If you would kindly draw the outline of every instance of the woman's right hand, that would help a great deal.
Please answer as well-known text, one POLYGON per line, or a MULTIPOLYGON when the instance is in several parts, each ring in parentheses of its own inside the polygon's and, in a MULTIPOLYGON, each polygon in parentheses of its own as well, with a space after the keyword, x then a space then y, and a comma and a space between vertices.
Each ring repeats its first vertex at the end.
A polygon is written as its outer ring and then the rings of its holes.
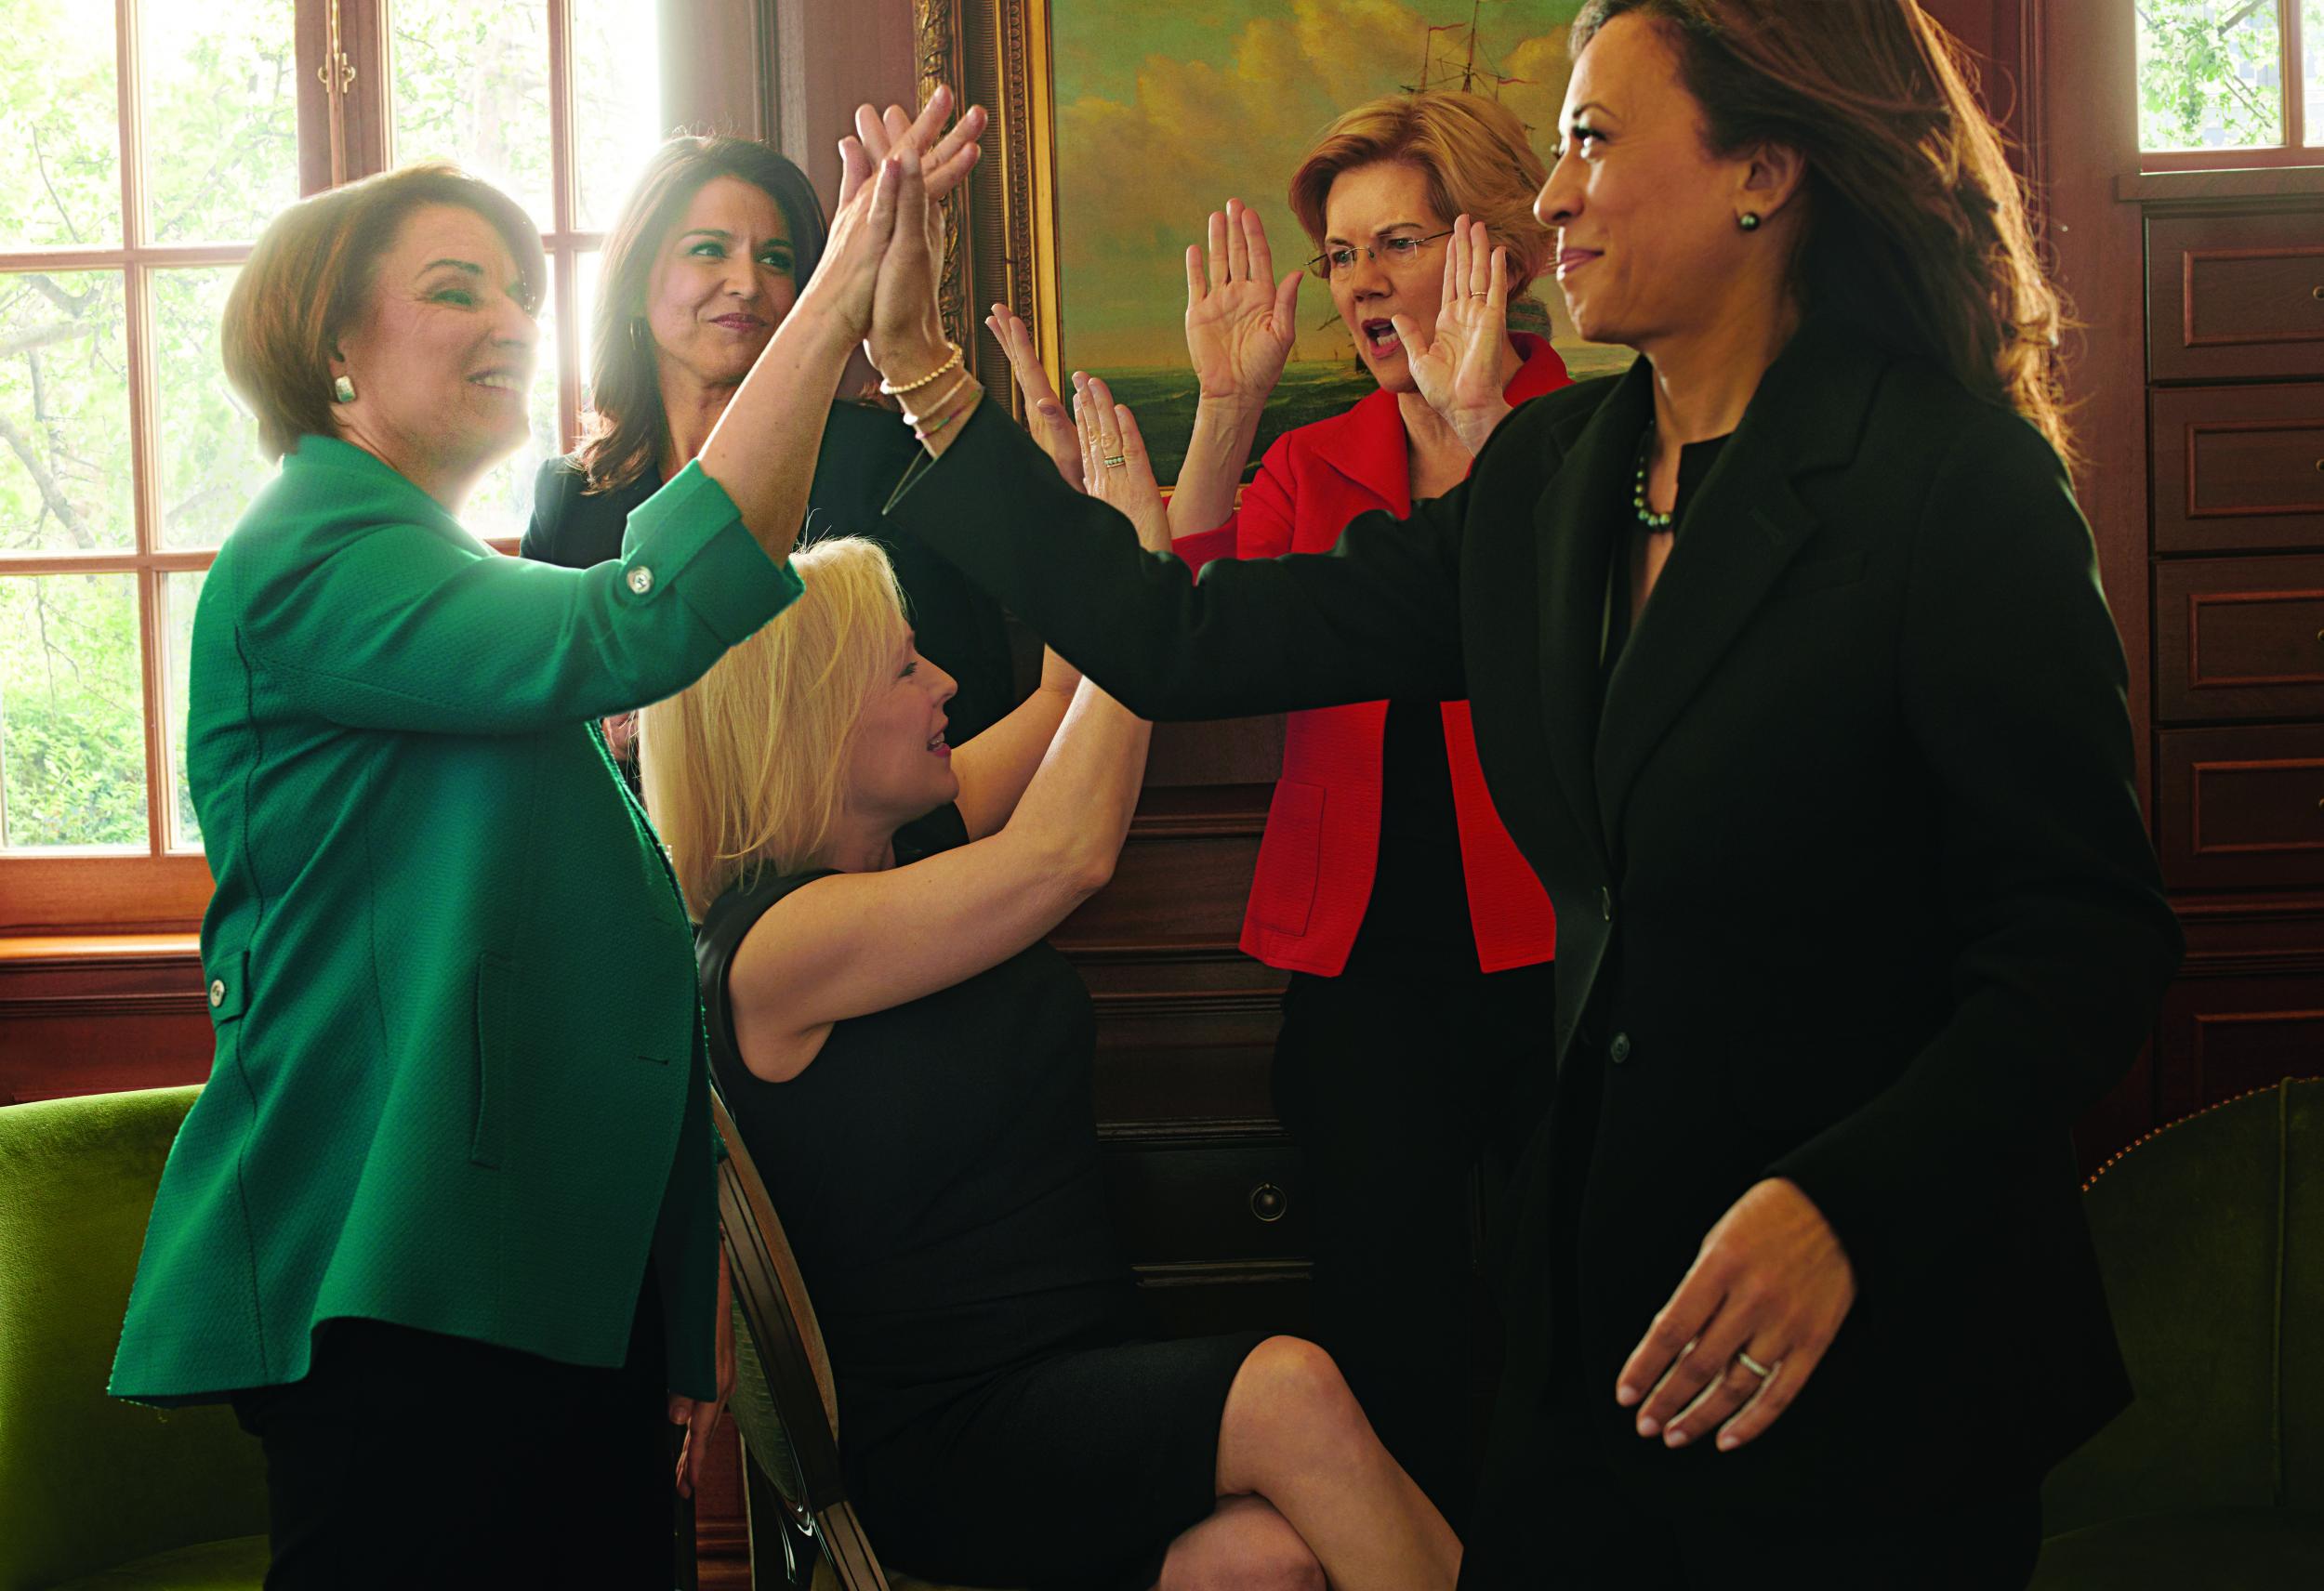
POLYGON ((1116 403, 1104 381, 1076 372, 1075 405, 1086 492, 1129 517, 1147 551, 1169 552, 1172 539, 1165 502, 1160 493, 1134 416, 1127 406, 1116 403))
POLYGON ((1208 222, 1208 283, 1205 278, 1203 249, 1190 244, 1185 255, 1188 296, 1184 330, 1201 401, 1255 408, 1264 403, 1280 375, 1294 344, 1301 271, 1294 270, 1277 283, 1274 281, 1272 256, 1261 217, 1235 199, 1229 199, 1225 213, 1212 212, 1208 222))
POLYGON ((852 344, 864 339, 873 320, 876 284, 896 230, 903 175, 899 162, 891 157, 875 164, 853 138, 841 140, 842 162, 849 177, 820 259, 788 320, 826 321, 834 333, 852 344))
POLYGON ((996 302, 984 322, 1009 359, 1015 381, 1023 398, 1028 431, 1055 464, 1062 477, 1076 490, 1086 490, 1082 441, 1073 415, 1068 414, 1040 359, 1029 328, 1009 305, 996 302))

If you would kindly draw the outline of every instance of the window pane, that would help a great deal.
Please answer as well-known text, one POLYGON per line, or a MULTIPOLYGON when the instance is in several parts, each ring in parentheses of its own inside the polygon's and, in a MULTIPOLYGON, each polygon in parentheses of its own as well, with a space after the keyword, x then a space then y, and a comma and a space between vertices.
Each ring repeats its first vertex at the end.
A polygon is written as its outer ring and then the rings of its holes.
POLYGON ((122 243, 114 0, 0 0, 0 249, 51 245, 119 246, 122 243))
POLYGON ((602 256, 600 251, 592 250, 577 255, 574 312, 580 335, 579 359, 580 390, 578 411, 584 417, 583 430, 586 435, 588 413, 591 400, 590 379, 595 359, 598 296, 602 273, 602 256))
POLYGON ((2324 146, 2324 0, 2305 0, 2301 36, 2304 61, 2302 72, 2304 143, 2309 147, 2324 146))
POLYGON ((571 0, 574 111, 574 168, 578 195, 577 230, 609 230, 644 161, 661 142, 666 130, 660 102, 656 0, 571 0))
POLYGON ((161 243, 253 239, 267 220, 298 196, 294 0, 243 0, 227 7, 211 0, 144 0, 139 7, 149 236, 161 243))
POLYGON ((165 730, 169 773, 170 829, 168 842, 172 849, 198 849, 201 845, 200 827, 187 786, 185 733, 189 709, 188 678, 192 620, 205 575, 203 572, 176 572, 163 575, 167 708, 165 730))
POLYGON ((224 303, 239 268, 156 270, 152 277, 155 315, 160 532, 162 546, 172 548, 217 546, 273 469, 259 454, 255 423, 224 378, 218 334, 224 303))
POLYGON ((2282 66, 2275 0, 2137 0, 2141 148, 2151 151, 2252 148, 2282 141, 2282 66))
POLYGON ((390 0, 393 75, 393 156, 398 164, 431 158, 448 159, 507 192, 528 210, 544 231, 553 229, 547 7, 540 0, 390 0))
POLYGON ((143 850, 147 842, 144 743, 136 580, 131 574, 13 576, 0 580, 0 849, 129 847, 143 850))
POLYGON ((0 272, 0 550, 127 550, 134 546, 125 342, 122 308, 123 278, 115 272, 0 272))
POLYGON ((463 526, 480 538, 521 537, 530 521, 535 479, 543 461, 561 451, 557 417, 557 307, 551 296, 540 312, 535 367, 529 400, 531 431, 519 450, 482 479, 469 497, 458 517, 463 526))

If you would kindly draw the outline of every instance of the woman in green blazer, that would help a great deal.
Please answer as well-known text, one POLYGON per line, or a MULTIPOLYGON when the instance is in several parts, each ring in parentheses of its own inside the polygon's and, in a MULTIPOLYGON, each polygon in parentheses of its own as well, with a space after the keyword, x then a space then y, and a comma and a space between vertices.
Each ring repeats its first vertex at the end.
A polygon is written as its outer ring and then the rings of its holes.
MULTIPOLYGON (((671 1559, 664 1419, 715 1413, 716 1228, 705 1065, 688 920, 651 829, 609 763, 595 720, 677 691, 799 593, 787 560, 842 364, 865 332, 900 195, 918 213, 918 163, 896 159, 837 220, 820 268, 694 462, 632 515, 622 559, 572 572, 496 556, 454 518, 469 486, 523 436, 543 267, 537 230, 505 196, 444 166, 407 168, 302 203, 270 226, 229 299, 224 358, 283 468, 243 518, 205 580, 192 634, 187 769, 217 887, 203 929, 204 975, 218 1040, 213 1072, 166 1164, 112 1374, 114 1394, 159 1405, 229 1399, 269 1452, 274 1586, 470 1584, 667 1585, 671 1559)), ((972 162, 973 113, 940 155, 972 162)))

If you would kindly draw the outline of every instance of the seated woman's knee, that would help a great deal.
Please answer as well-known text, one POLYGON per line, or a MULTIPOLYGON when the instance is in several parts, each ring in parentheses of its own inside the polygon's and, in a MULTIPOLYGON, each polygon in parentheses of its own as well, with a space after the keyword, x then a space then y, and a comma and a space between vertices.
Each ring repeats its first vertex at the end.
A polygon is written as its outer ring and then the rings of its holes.
POLYGON ((1156 1591, 1327 1591, 1327 1583, 1319 1561, 1294 1527, 1264 1499, 1248 1495, 1221 1499, 1216 1513, 1178 1538, 1167 1558, 1156 1591))
POLYGON ((1261 1341, 1246 1360, 1236 1378, 1236 1388, 1248 1394, 1256 1413, 1294 1425, 1303 1434, 1340 1441, 1350 1427, 1363 1425, 1364 1415, 1334 1360, 1323 1348, 1302 1338, 1278 1335, 1261 1341))

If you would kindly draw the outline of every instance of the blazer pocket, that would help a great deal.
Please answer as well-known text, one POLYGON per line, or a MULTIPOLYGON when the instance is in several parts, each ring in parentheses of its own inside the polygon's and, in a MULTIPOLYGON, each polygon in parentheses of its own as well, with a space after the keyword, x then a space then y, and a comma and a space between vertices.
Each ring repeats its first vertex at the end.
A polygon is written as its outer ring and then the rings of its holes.
POLYGON ((488 953, 479 957, 476 986, 475 1104, 469 1160, 481 1167, 496 1168, 502 1164, 508 1118, 515 1108, 522 1027, 515 1005, 519 988, 518 969, 508 958, 488 953))
POLYGON ((1271 800, 1251 900, 1251 917, 1258 927, 1297 938, 1306 934, 1318 883, 1323 839, 1322 823, 1326 792, 1322 785, 1280 779, 1271 800))
POLYGON ((1777 601, 1810 593, 1856 585, 1863 580, 1866 569, 1865 558, 1861 551, 1804 560, 1792 564, 1769 593, 1768 601, 1777 601))

